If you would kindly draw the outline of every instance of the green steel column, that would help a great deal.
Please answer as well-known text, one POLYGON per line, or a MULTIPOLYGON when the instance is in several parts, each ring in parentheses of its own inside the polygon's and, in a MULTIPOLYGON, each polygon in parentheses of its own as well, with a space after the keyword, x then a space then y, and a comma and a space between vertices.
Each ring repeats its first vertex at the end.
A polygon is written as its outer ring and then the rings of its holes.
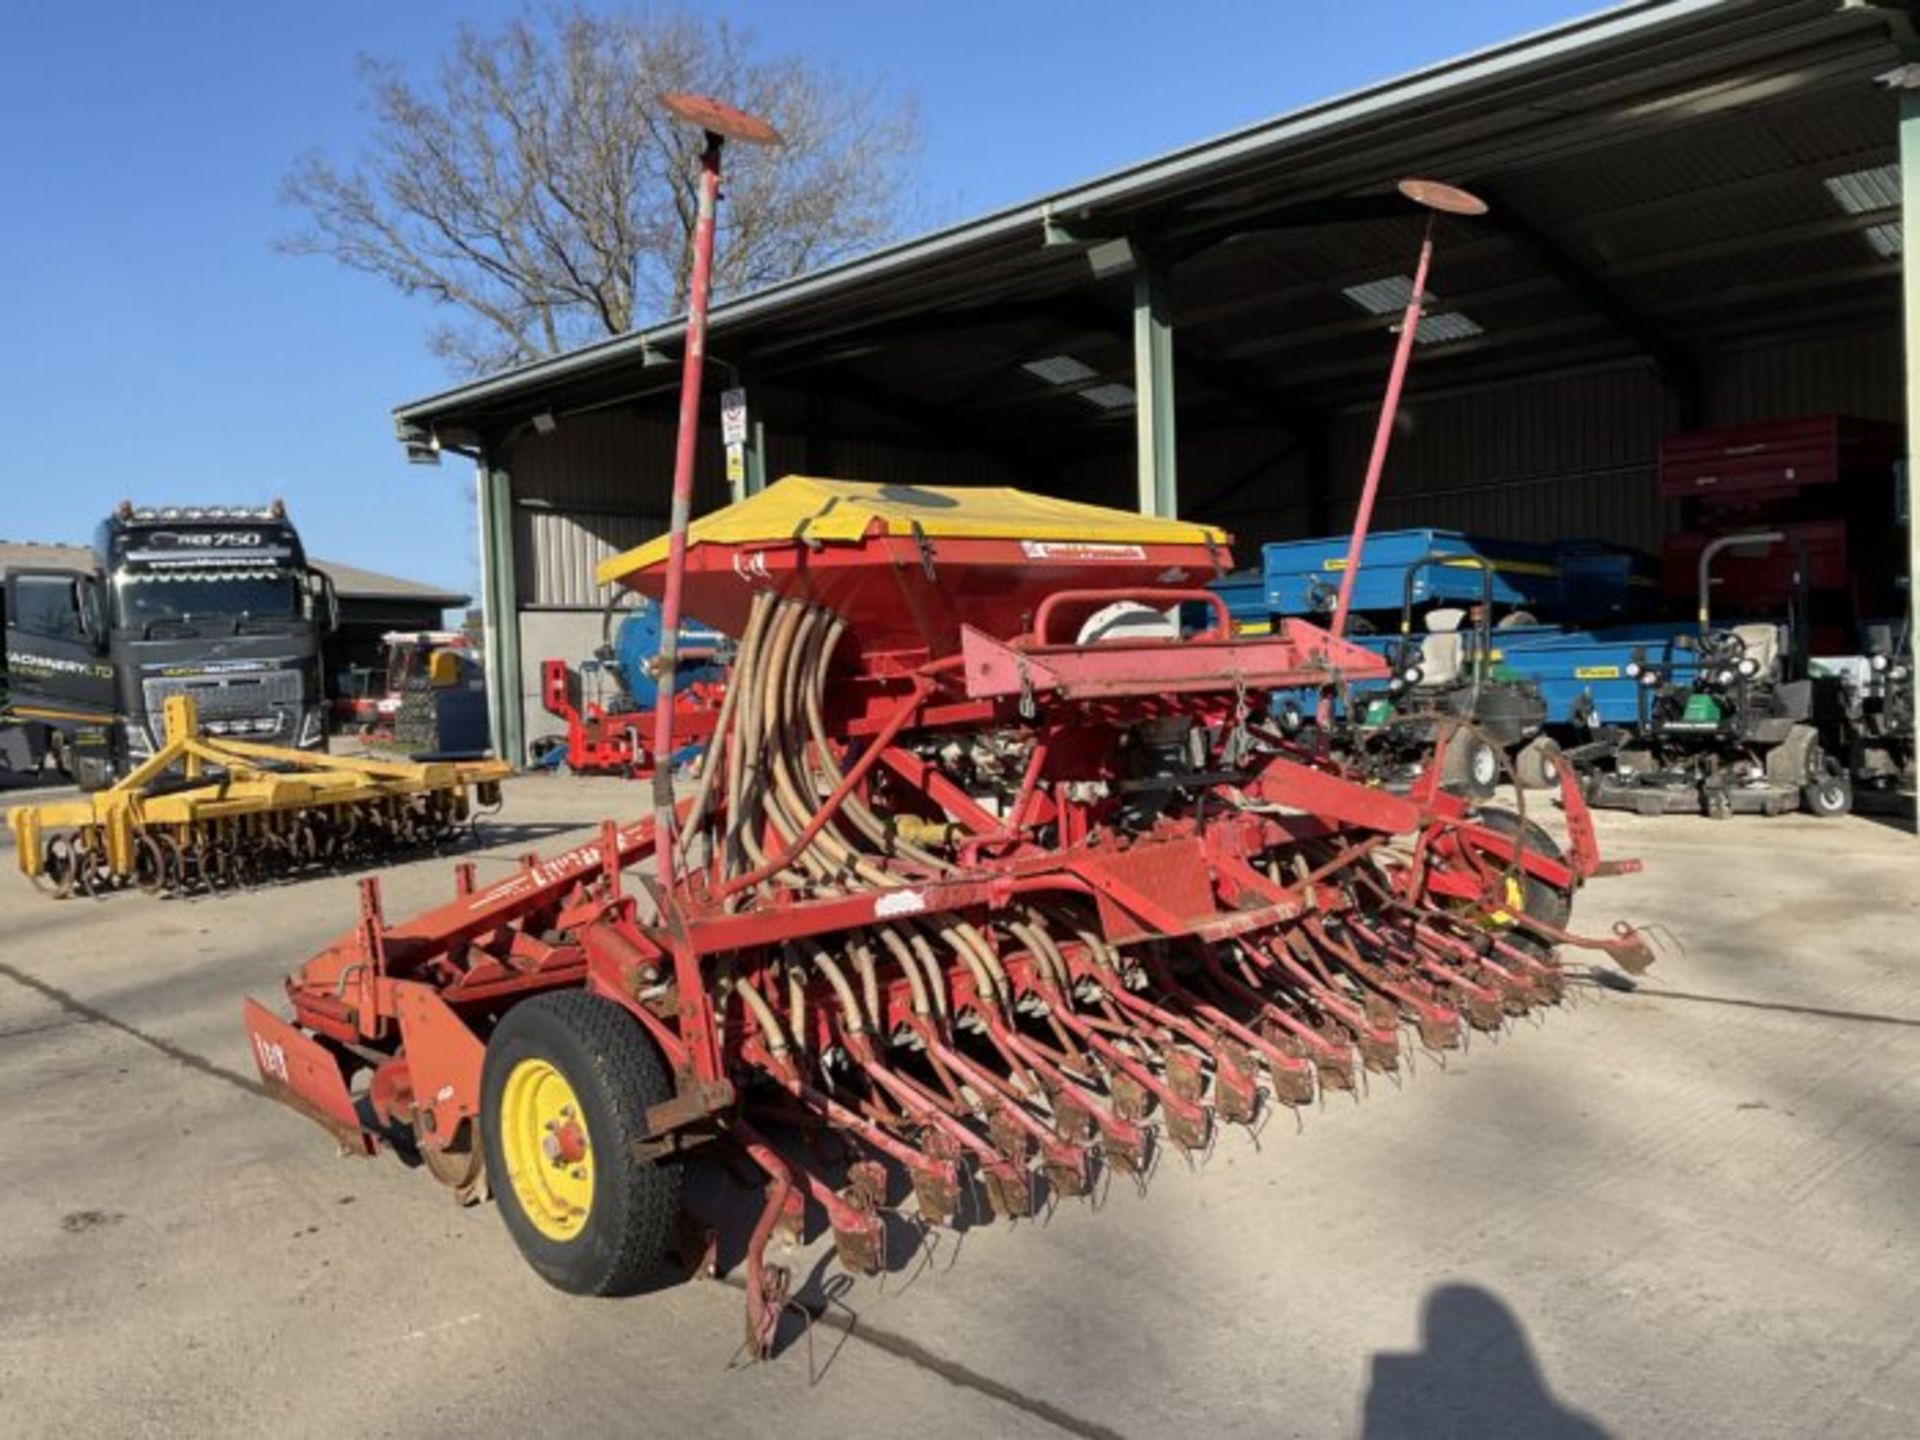
POLYGON ((518 588, 515 558, 511 473, 488 462, 483 465, 482 548, 488 647, 486 656, 494 746, 499 756, 517 767, 525 762, 524 713, 518 621, 518 588))
POLYGON ((485 669, 489 743, 497 748, 501 730, 501 688, 497 682, 492 566, 487 536, 489 525, 491 494, 489 480, 490 464, 483 449, 476 455, 473 479, 473 496, 475 508, 475 533, 478 538, 479 594, 481 613, 482 663, 485 669))
MULTIPOLYGON (((1907 569, 1909 618, 1908 635, 1920 651, 1920 569, 1920 527, 1914 517, 1916 489, 1915 438, 1920 432, 1920 273, 1902 263, 1904 331, 1905 409, 1907 448, 1905 476, 1908 541, 1907 569)), ((1920 64, 1909 64, 1900 71, 1900 153, 1902 177, 1902 227, 1905 237, 1920 236, 1920 64)))
POLYGON ((1178 513, 1175 418, 1173 332, 1165 275, 1151 255, 1139 255, 1134 275, 1134 373, 1136 394, 1138 502, 1141 513, 1173 519, 1178 513))
POLYGON ((766 489, 766 447, 764 422, 751 416, 751 411, 745 459, 745 494, 750 496, 766 489))

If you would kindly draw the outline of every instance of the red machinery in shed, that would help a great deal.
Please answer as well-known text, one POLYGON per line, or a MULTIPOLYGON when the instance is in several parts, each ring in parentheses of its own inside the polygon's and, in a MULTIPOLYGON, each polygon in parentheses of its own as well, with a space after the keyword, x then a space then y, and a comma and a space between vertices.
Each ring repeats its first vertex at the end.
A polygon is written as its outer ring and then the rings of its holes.
POLYGON ((1811 600, 1811 645, 1816 654, 1849 654, 1859 645, 1861 624, 1905 612, 1906 602, 1894 585, 1906 562, 1896 516, 1895 467, 1905 448, 1899 426, 1825 414, 1674 435, 1661 443, 1659 481, 1662 497, 1686 503, 1685 527, 1667 536, 1662 553, 1663 589, 1674 610, 1692 613, 1701 554, 1717 537, 1759 530, 1780 532, 1786 543, 1758 556, 1729 555, 1716 570, 1714 609, 1729 615, 1773 615, 1795 590, 1794 557, 1805 554, 1811 600))

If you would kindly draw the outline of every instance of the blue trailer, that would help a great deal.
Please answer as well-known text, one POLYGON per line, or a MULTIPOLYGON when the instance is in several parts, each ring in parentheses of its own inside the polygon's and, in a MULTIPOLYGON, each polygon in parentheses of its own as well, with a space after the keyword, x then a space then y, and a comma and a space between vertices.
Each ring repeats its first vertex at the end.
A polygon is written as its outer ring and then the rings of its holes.
MULTIPOLYGON (((1491 568, 1493 605, 1568 621, 1596 622, 1642 614, 1659 595, 1649 559, 1629 550, 1592 541, 1564 541, 1546 545, 1500 540, 1451 530, 1422 528, 1375 533, 1368 539, 1352 595, 1350 609, 1377 627, 1400 614, 1412 570, 1414 607, 1476 604, 1483 596, 1482 564, 1491 568)), ((1346 563, 1346 536, 1271 543, 1262 548, 1263 599, 1268 615, 1330 615, 1346 563)))
POLYGON ((1630 726, 1637 724, 1642 671, 1646 668, 1684 680, 1694 667, 1693 651, 1675 646, 1675 637, 1694 634, 1696 627, 1684 622, 1644 622, 1601 629, 1574 629, 1548 625, 1508 627, 1495 632, 1495 662, 1500 672, 1535 683, 1547 705, 1547 723, 1552 729, 1585 730, 1597 725, 1630 726))

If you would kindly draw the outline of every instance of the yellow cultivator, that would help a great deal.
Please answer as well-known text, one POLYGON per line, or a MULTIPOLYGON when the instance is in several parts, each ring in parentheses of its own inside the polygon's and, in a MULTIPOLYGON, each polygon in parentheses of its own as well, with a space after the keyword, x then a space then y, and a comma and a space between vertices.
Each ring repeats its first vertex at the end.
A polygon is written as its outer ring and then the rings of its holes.
POLYGON ((21 871, 54 896, 102 892, 131 883, 148 892, 180 893, 239 886, 345 863, 361 863, 446 841, 470 818, 473 804, 494 806, 509 767, 500 762, 411 762, 351 758, 201 736, 192 699, 172 696, 165 704, 166 744, 112 787, 74 801, 15 807, 7 814, 21 871))

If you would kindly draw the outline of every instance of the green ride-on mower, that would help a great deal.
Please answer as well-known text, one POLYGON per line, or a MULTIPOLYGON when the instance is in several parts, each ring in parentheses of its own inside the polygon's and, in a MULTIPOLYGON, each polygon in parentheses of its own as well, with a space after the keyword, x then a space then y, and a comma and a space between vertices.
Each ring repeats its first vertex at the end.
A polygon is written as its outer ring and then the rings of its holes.
POLYGON ((1583 760, 1587 803, 1644 814, 1689 813, 1722 818, 1738 813, 1782 814, 1800 809, 1826 818, 1849 814, 1854 799, 1851 779, 1843 760, 1844 693, 1837 677, 1817 673, 1809 661, 1808 560, 1800 542, 1777 531, 1719 537, 1704 548, 1699 559, 1698 634, 1678 634, 1657 656, 1638 649, 1626 672, 1640 683, 1638 725, 1602 756, 1583 760), (1751 557, 1779 544, 1792 546, 1795 571, 1784 620, 1714 627, 1710 603, 1713 561, 1729 551, 1751 557))
POLYGON ((1490 797, 1510 767, 1506 757, 1542 731, 1547 707, 1536 685, 1513 676, 1500 665, 1494 639, 1493 569, 1483 557, 1431 551, 1407 567, 1400 634, 1388 651, 1394 673, 1385 692, 1350 696, 1351 748, 1390 779, 1411 779, 1431 758, 1445 729, 1452 731, 1441 757, 1443 787, 1476 800, 1490 797), (1425 634, 1413 636, 1416 579, 1427 565, 1477 566, 1481 579, 1481 600, 1471 613, 1454 608, 1436 608, 1425 614, 1425 634))

